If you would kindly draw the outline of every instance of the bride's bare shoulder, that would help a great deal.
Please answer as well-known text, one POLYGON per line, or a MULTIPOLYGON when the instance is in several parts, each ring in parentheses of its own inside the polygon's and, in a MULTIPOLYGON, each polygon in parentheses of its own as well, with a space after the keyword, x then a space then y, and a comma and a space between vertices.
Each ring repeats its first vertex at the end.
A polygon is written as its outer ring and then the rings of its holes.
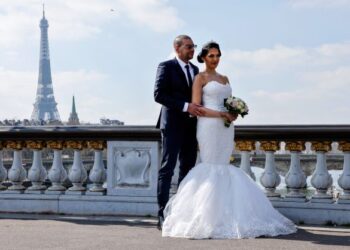
POLYGON ((224 77, 225 83, 230 83, 229 79, 226 75, 222 76, 224 77))
POLYGON ((229 82, 229 78, 225 75, 220 74, 220 78, 221 78, 224 84, 228 84, 229 82))
POLYGON ((199 82, 201 86, 205 85, 206 81, 206 76, 203 72, 199 72, 195 77, 195 81, 199 82))
POLYGON ((198 77, 201 79, 205 78, 206 77, 206 73, 204 72, 200 72, 195 76, 198 77))

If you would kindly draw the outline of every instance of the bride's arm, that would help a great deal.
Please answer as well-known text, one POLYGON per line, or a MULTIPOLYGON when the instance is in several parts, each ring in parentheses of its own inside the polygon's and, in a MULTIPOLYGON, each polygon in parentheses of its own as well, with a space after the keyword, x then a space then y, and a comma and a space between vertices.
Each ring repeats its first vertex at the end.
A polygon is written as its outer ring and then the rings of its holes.
MULTIPOLYGON (((199 74, 195 77, 194 82, 192 88, 192 103, 199 105, 202 105, 202 90, 205 85, 205 81, 204 77, 200 74, 199 74)), ((211 117, 215 117, 228 118, 228 115, 231 115, 227 112, 222 112, 210 109, 203 107, 201 107, 202 115, 200 116, 211 117)))

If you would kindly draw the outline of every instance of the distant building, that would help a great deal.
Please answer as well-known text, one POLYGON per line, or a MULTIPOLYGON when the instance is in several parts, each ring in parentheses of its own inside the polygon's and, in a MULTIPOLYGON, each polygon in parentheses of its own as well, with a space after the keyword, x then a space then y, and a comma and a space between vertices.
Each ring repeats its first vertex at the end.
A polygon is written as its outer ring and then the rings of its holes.
POLYGON ((103 125, 116 126, 120 126, 124 125, 124 122, 117 120, 112 120, 105 118, 101 118, 100 120, 100 124, 103 125))
POLYGON ((49 52, 48 31, 48 27, 49 27, 47 19, 45 17, 45 12, 43 9, 43 16, 40 22, 41 35, 40 44, 39 76, 35 102, 33 111, 31 116, 31 120, 35 123, 61 124, 61 120, 57 108, 57 104, 55 100, 54 95, 51 75, 50 60, 49 52))
POLYGON ((73 95, 72 106, 72 108, 68 121, 67 125, 80 125, 80 124, 77 112, 76 113, 75 98, 73 95))

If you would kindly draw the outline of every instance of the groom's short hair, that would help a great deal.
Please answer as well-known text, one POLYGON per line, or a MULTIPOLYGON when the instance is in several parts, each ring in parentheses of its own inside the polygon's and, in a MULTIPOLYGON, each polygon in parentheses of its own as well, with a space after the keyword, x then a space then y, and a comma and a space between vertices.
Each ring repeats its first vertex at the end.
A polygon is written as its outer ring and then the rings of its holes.
POLYGON ((190 36, 186 35, 178 35, 174 40, 174 47, 178 47, 182 45, 183 44, 183 40, 188 39, 192 40, 190 36))

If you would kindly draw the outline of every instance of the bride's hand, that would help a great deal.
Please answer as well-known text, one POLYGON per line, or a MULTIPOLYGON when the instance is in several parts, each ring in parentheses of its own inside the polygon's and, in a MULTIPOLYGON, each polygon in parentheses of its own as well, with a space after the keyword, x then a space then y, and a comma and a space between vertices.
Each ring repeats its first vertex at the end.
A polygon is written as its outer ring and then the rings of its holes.
POLYGON ((238 114, 233 114, 235 115, 231 114, 230 113, 231 119, 232 117, 231 122, 236 120, 238 116, 238 114))
POLYGON ((226 112, 222 112, 221 114, 222 115, 220 116, 226 120, 231 123, 232 121, 236 120, 238 115, 236 114, 234 115, 230 113, 226 112))
POLYGON ((189 103, 188 110, 189 113, 193 116, 203 116, 204 114, 202 106, 197 104, 191 103, 189 103))

